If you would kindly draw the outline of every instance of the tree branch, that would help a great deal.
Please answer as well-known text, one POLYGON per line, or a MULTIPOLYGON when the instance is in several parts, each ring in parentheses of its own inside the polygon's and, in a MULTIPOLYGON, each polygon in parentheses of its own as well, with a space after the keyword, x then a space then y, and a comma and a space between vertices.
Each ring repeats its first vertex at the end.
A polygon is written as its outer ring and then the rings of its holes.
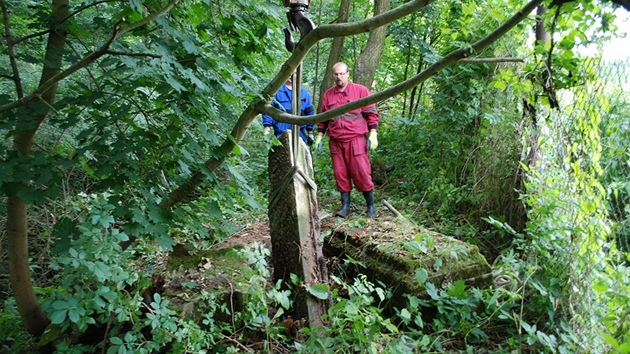
POLYGON ((9 19, 9 15, 4 1, 0 0, 0 6, 2 11, 4 22, 5 35, 10 63, 13 74, 12 76, 6 76, 13 80, 16 88, 16 94, 18 98, 22 98, 24 95, 16 59, 14 49, 14 45, 11 40, 11 35, 9 19))
POLYGON ((79 8, 73 12, 63 19, 62 19, 61 23, 63 23, 77 14, 91 7, 93 7, 104 3, 113 2, 123 2, 120 0, 102 0, 100 1, 95 1, 97 2, 87 4, 79 8))
POLYGON ((459 63, 491 63, 512 62, 519 62, 521 63, 525 61, 524 60, 519 58, 517 58, 495 57, 497 58, 466 58, 459 60, 459 63))
POLYGON ((13 45, 15 45, 32 38, 40 37, 49 34, 50 30, 49 29, 31 34, 27 36, 22 37, 12 42, 13 45))
POLYGON ((107 41, 103 45, 87 55, 80 60, 46 81, 40 84, 32 93, 6 105, 0 106, 0 113, 23 106, 37 99, 43 93, 62 80, 68 77, 84 67, 92 63, 101 57, 108 53, 109 48, 113 41, 131 31, 152 21, 170 11, 180 0, 173 0, 159 11, 141 20, 121 29, 118 29, 119 22, 115 24, 113 33, 107 41))
POLYGON ((133 30, 153 21, 162 16, 171 10, 180 0, 171 0, 165 7, 149 16, 148 16, 141 20, 129 25, 121 30, 120 31, 117 37, 119 37, 133 30))
MULTIPOLYGON (((249 107, 242 113, 231 132, 231 136, 237 140, 241 139, 247 128, 259 113, 267 113, 265 105, 282 85, 301 63, 312 47, 316 45, 321 39, 353 35, 365 32, 387 24, 425 7, 436 0, 412 0, 396 8, 381 14, 359 22, 323 25, 316 28, 298 42, 291 55, 274 79, 269 83, 261 93, 259 100, 251 103, 249 107)), ((320 118, 317 122, 326 120, 359 107, 363 107, 367 103, 363 102, 343 112, 334 110, 315 116, 309 116, 309 118, 315 117, 320 118)), ((303 117, 291 115, 278 115, 274 112, 273 118, 282 117, 282 121, 297 124, 298 120, 303 121, 303 117)), ((315 122, 314 118, 309 122, 315 122)), ((223 145, 221 150, 225 150, 223 145)))
MULTIPOLYGON (((98 90, 100 90, 100 86, 96 80, 89 67, 85 67, 85 69, 88 75, 98 90)), ((77 49, 70 43, 67 44, 75 54, 78 57, 82 56, 81 55, 77 49)), ((87 48, 89 47, 85 45, 80 37, 77 37, 77 41, 85 47, 83 48, 87 48)))
POLYGON ((105 53, 107 54, 116 55, 134 57, 145 57, 158 58, 162 58, 162 55, 155 54, 149 53, 134 53, 124 52, 109 50, 105 53))
MULTIPOLYGON (((60 23, 64 22, 78 13, 87 9, 88 8, 104 3, 111 2, 116 2, 121 0, 102 0, 97 2, 86 5, 78 9, 64 18, 60 23)), ((31 34, 27 36, 22 37, 12 42, 15 45, 32 38, 43 36, 49 33, 50 30, 46 30, 31 34)))

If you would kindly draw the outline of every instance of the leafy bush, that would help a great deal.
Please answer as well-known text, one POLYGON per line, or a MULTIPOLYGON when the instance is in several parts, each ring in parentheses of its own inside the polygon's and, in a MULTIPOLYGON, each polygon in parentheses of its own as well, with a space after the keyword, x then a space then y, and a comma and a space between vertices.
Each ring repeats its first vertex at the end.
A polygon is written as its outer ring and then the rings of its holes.
POLYGON ((15 300, 12 298, 8 298, 2 305, 0 309, 0 352, 4 353, 17 354, 35 352, 37 349, 37 345, 29 335, 24 331, 22 321, 16 307, 15 300))
POLYGON ((310 337, 304 342, 295 344, 297 352, 314 353, 328 352, 345 353, 354 353, 358 352, 371 353, 391 352, 402 353, 412 353, 416 345, 412 339, 402 335, 391 319, 384 316, 379 306, 388 298, 385 290, 368 281, 366 275, 358 275, 350 285, 335 276, 331 276, 332 281, 340 287, 333 289, 332 296, 334 303, 330 308, 325 318, 327 325, 318 332, 308 328, 303 328, 302 332, 310 337), (339 295, 342 288, 346 296, 339 295))

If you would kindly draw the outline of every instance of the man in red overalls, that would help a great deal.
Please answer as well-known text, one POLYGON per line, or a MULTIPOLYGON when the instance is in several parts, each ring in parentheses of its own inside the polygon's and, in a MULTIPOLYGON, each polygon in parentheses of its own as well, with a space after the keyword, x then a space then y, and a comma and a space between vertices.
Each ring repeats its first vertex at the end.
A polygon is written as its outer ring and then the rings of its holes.
MULTIPOLYGON (((368 141, 370 150, 376 149, 378 143, 376 130, 378 126, 379 116, 374 103, 364 107, 356 109, 327 121, 318 123, 318 135, 315 141, 316 147, 321 141, 324 133, 328 133, 333 170, 337 188, 341 193, 342 206, 335 214, 342 217, 350 213, 350 194, 353 182, 357 190, 363 193, 367 206, 367 216, 371 217, 375 216, 374 199, 373 190, 374 186, 371 175, 371 167, 368 155, 368 141), (369 131, 369 138, 365 138, 369 131)), ((338 62, 333 67, 335 85, 326 91, 323 96, 321 112, 327 111, 347 103, 371 95, 367 87, 349 81, 349 68, 344 62, 338 62)))

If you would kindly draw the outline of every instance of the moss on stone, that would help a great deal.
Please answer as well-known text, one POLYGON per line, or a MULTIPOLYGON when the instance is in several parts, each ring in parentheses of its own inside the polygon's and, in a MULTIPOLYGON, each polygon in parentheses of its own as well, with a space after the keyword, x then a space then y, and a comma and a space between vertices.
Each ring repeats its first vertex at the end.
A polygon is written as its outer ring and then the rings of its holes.
POLYGON ((428 274, 427 281, 442 288, 453 282, 462 279, 467 285, 482 288, 491 284, 491 268, 476 246, 458 240, 420 227, 403 218, 380 217, 359 222, 355 217, 346 218, 334 225, 328 225, 333 230, 324 243, 327 256, 346 254, 364 264, 367 269, 358 269, 374 282, 381 281, 392 290, 394 297, 393 302, 400 304, 404 299, 404 293, 421 297, 427 296, 423 287, 416 278, 416 269, 424 268, 428 274))

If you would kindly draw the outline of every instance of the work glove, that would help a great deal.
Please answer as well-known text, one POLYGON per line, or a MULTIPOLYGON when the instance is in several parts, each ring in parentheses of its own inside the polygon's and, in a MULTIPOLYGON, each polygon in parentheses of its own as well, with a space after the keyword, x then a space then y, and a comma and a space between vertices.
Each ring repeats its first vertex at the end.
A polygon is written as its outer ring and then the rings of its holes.
POLYGON ((313 145, 314 141, 313 133, 311 131, 307 136, 306 143, 309 147, 313 145))
POLYGON ((272 146, 273 142, 273 134, 269 134, 270 132, 270 127, 265 127, 263 130, 263 139, 265 143, 268 148, 272 146))
POLYGON ((368 146, 370 150, 376 150, 376 149, 378 146, 377 132, 376 131, 372 131, 369 133, 368 142, 368 146))
POLYGON ((322 141, 323 135, 318 135, 315 139, 314 143, 318 152, 321 151, 322 145, 322 141))

